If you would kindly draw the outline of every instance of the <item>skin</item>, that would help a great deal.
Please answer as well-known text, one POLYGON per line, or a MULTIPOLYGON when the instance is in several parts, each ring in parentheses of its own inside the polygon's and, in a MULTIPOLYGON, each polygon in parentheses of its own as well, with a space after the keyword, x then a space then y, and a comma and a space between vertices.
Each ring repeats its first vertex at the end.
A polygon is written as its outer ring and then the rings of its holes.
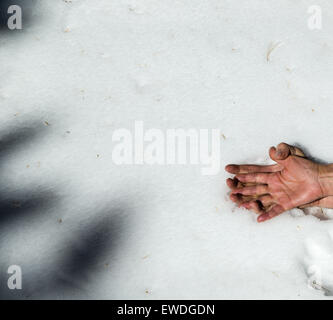
POLYGON ((323 165, 306 158, 302 150, 298 148, 281 142, 277 147, 271 147, 269 151, 270 158, 277 163, 273 165, 237 165, 231 164, 226 166, 226 171, 235 175, 233 179, 227 179, 227 184, 231 190, 230 199, 239 206, 254 211, 259 214, 258 218, 258 222, 263 222, 277 216, 286 211, 295 208, 303 208, 313 206, 317 206, 329 208, 333 208, 333 165, 323 165))

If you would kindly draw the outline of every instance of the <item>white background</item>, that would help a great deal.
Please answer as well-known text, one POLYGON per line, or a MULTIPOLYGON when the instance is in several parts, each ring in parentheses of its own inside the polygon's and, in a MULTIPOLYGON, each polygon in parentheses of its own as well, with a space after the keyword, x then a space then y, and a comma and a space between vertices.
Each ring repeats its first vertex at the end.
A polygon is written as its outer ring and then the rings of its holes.
POLYGON ((174 299, 288 299, 329 298, 324 295, 333 283, 332 242, 330 236, 332 221, 322 221, 300 212, 288 213, 263 224, 257 224, 255 215, 237 208, 228 200, 224 168, 227 163, 268 162, 267 148, 282 141, 301 145, 314 156, 325 161, 333 161, 332 133, 333 113, 333 6, 330 1, 212 0, 114 0, 30 1, 20 2, 24 8, 23 31, 0 32, 0 209, 0 254, 2 297, 27 298, 174 299), (200 166, 115 166, 112 161, 112 133, 119 128, 132 129, 136 120, 143 120, 146 129, 191 128, 220 129, 225 138, 221 136, 221 172, 214 176, 202 176, 200 166), (12 264, 21 265, 23 273, 23 291, 8 293, 6 268, 12 264), (322 30, 308 30, 308 7, 314 4, 322 6, 322 30), (308 284, 308 266, 318 268, 324 289, 314 290, 308 284), (279 44, 272 52, 267 62, 267 51, 274 44, 279 44))

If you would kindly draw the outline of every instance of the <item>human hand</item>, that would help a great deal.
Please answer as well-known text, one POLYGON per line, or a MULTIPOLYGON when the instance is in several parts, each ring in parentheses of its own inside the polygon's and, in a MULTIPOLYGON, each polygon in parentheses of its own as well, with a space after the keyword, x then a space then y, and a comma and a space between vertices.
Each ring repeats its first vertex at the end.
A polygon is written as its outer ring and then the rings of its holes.
POLYGON ((226 170, 230 173, 236 174, 235 179, 228 179, 227 183, 231 190, 230 198, 240 206, 254 211, 259 213, 258 222, 262 222, 272 218, 286 211, 296 207, 320 206, 333 207, 333 198, 330 193, 333 195, 333 179, 332 166, 320 164, 305 158, 303 151, 296 147, 281 142, 277 148, 272 147, 269 152, 270 156, 278 164, 265 166, 253 165, 230 165, 226 166, 226 170))

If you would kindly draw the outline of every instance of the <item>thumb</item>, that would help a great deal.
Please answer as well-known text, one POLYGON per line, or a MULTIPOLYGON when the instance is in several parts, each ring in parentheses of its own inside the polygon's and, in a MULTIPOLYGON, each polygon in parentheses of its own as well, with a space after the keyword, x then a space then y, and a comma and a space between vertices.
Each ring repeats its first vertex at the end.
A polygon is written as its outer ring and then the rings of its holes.
POLYGON ((281 143, 276 147, 278 148, 272 147, 271 147, 269 152, 271 159, 277 162, 282 161, 288 158, 291 155, 306 158, 305 154, 304 153, 300 148, 286 144, 287 143, 281 143))
POLYGON ((271 159, 279 163, 282 162, 288 158, 292 153, 291 146, 285 143, 281 143, 276 147, 278 148, 272 147, 270 148, 269 153, 271 159))

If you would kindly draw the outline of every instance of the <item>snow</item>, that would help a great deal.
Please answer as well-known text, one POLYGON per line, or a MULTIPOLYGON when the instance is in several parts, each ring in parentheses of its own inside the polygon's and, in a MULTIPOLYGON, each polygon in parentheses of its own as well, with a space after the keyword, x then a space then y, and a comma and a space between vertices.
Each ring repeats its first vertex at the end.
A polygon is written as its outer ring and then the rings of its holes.
POLYGON ((333 68, 332 53, 333 9, 331 1, 315 1, 323 9, 323 26, 321 30, 309 30, 307 9, 313 3, 307 0, 253 1, 145 0, 83 0, 61 1, 24 0, 20 2, 24 12, 22 31, 1 31, 0 44, 1 73, 0 94, 0 169, 1 175, 0 198, 1 213, 0 224, 0 296, 5 298, 168 299, 329 299, 333 289, 332 244, 333 220, 320 220, 297 209, 262 224, 255 223, 255 215, 235 207, 228 199, 223 168, 227 163, 268 162, 267 148, 282 141, 299 144, 317 158, 328 162, 333 160, 331 132, 333 96, 333 68), (112 162, 113 132, 119 128, 133 129, 135 121, 143 121, 145 128, 156 128, 164 131, 172 128, 221 129, 221 171, 216 175, 202 175, 200 165, 117 165, 112 162), (6 269, 11 265, 20 265, 23 273, 23 290, 8 291, 6 269), (8 207, 14 200, 19 208, 8 207))

